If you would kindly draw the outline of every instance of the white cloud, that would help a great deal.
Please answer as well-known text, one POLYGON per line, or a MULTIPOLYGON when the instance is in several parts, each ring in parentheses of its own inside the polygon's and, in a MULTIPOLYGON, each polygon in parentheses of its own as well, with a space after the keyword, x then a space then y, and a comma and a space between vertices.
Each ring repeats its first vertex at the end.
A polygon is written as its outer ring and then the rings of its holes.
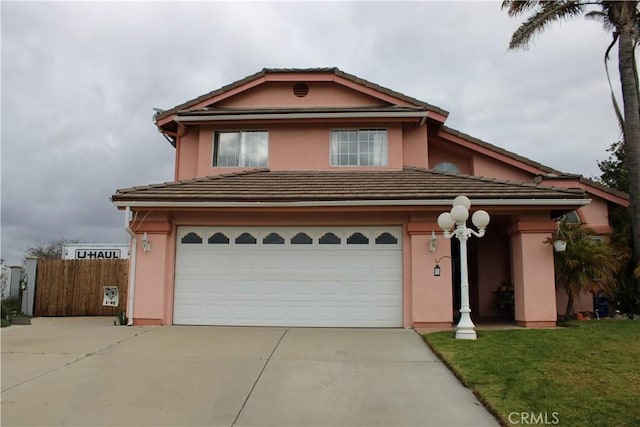
POLYGON ((2 2, 2 256, 15 263, 31 243, 63 236, 95 242, 123 241, 122 216, 107 199, 118 188, 173 179, 173 149, 154 128, 151 120, 153 107, 169 108, 267 67, 339 66, 342 70, 449 110, 449 126, 558 169, 590 176, 598 173, 595 161, 606 157, 605 148, 620 137, 611 108, 601 58, 610 38, 594 23, 577 21, 548 30, 525 52, 507 52, 508 39, 519 22, 507 17, 498 3, 486 2, 282 2, 203 2, 102 3, 56 2, 50 3, 2 2))

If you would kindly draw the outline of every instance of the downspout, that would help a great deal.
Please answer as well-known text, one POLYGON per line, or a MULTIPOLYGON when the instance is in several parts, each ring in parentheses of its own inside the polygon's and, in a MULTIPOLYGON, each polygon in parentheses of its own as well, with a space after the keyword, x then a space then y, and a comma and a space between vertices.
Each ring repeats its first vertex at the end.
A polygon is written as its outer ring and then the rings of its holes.
POLYGON ((125 229, 129 235, 130 241, 130 255, 129 272, 128 289, 127 296, 128 294, 127 309, 128 319, 127 326, 133 326, 134 292, 135 294, 135 276, 137 252, 137 239, 135 234, 129 225, 130 215, 130 206, 126 206, 125 215, 125 229))

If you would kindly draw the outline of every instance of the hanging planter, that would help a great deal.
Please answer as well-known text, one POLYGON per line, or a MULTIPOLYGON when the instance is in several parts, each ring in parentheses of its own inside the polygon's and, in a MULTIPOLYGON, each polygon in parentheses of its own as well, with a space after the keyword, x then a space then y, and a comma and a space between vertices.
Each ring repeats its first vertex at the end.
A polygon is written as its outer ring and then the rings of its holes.
POLYGON ((557 252, 562 252, 566 251, 567 242, 563 240, 555 240, 553 243, 554 250, 557 252))
POLYGON ((563 239, 564 235, 561 231, 561 220, 557 220, 557 229, 555 239, 552 241, 554 249, 557 252, 566 252, 567 242, 563 239))

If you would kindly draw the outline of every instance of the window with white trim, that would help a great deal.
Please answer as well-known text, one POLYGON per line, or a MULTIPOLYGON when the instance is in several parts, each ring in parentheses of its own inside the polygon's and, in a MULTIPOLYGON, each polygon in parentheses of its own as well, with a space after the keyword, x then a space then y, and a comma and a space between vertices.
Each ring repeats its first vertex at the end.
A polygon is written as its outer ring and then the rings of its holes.
POLYGON ((214 134, 213 166, 220 167, 262 167, 267 166, 268 154, 268 131, 219 131, 214 134))
POLYGON ((330 143, 331 145, 331 166, 387 166, 388 152, 387 129, 346 129, 344 130, 332 130, 330 143))

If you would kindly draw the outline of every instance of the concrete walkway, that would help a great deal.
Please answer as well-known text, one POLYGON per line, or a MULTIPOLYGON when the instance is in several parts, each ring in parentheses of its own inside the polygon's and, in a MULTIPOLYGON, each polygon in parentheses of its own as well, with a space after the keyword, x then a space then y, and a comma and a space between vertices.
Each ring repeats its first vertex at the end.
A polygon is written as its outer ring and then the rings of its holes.
POLYGON ((81 318, 47 319, 34 319, 32 326, 13 326, 2 329, 2 426, 20 425, 227 426, 497 426, 495 420, 431 352, 414 331, 398 329, 343 329, 204 327, 115 327, 111 318, 81 318))

